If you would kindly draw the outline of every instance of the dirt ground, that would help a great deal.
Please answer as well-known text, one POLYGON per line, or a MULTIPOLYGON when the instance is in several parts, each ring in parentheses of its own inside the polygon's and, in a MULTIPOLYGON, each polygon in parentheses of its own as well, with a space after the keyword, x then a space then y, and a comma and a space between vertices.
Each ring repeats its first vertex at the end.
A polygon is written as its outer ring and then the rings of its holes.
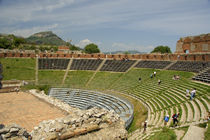
POLYGON ((9 125, 7 124, 15 123, 22 127, 26 128, 29 132, 42 121, 45 120, 56 119, 54 118, 64 117, 67 113, 64 111, 50 104, 45 102, 38 98, 28 93, 20 92, 18 94, 16 93, 0 93, 0 124, 9 125))

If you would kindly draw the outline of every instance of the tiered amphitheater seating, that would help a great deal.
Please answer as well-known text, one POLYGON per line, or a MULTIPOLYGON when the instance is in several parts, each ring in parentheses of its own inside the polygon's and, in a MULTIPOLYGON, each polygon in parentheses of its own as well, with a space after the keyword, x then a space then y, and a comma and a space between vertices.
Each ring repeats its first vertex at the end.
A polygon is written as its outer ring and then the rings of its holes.
POLYGON ((199 73, 199 74, 191 79, 195 80, 200 81, 207 83, 210 83, 210 67, 208 68, 207 68, 199 73))
POLYGON ((208 67, 210 67, 210 62, 202 62, 196 61, 198 62, 194 61, 178 61, 170 67, 167 69, 172 70, 184 71, 195 72, 197 73, 204 69, 208 67))
POLYGON ((117 97, 106 94, 102 94, 102 93, 84 90, 71 89, 67 88, 51 88, 49 95, 58 99, 65 102, 74 107, 81 108, 79 109, 85 110, 89 108, 96 107, 103 108, 108 110, 112 110, 116 112, 126 123, 126 127, 129 126, 132 121, 133 117, 133 106, 127 101, 121 99, 117 97))
POLYGON ((101 59, 74 59, 71 66, 70 70, 96 70, 98 68, 102 61, 101 59))
POLYGON ((158 69, 162 69, 169 65, 171 62, 169 61, 139 61, 139 63, 134 67, 141 68, 151 68, 158 69))
MULTIPOLYGON (((185 125, 192 122, 197 123, 203 120, 207 116, 209 108, 208 98, 208 92, 209 88, 207 85, 203 85, 198 83, 194 83, 183 77, 179 80, 173 80, 172 77, 175 72, 165 71, 160 71, 155 78, 151 79, 149 78, 147 70, 139 70, 140 73, 143 80, 139 83, 137 79, 135 79, 137 84, 129 85, 129 83, 125 89, 124 85, 120 85, 117 83, 124 83, 121 81, 116 81, 117 84, 112 87, 115 90, 123 92, 140 99, 143 103, 147 105, 149 111, 148 118, 148 122, 149 126, 154 127, 161 127, 165 125, 163 119, 166 114, 169 114, 170 120, 167 125, 169 126, 172 121, 171 116, 175 113, 180 112, 179 120, 181 125, 185 125), (188 98, 185 93, 186 89, 190 89, 197 88, 196 98, 190 102, 189 96, 188 98), (157 83, 157 79, 162 79, 162 82, 159 86, 157 83)), ((125 74, 125 77, 131 77, 136 70, 134 72, 125 74)), ((119 80, 127 80, 122 78, 119 80)))
POLYGON ((71 59, 56 59, 46 58, 48 59, 44 58, 39 58, 38 63, 39 70, 40 69, 66 69, 70 60, 71 59))
POLYGON ((100 70, 101 71, 109 71, 120 72, 124 72, 128 70, 136 61, 137 60, 106 60, 106 61, 100 70))

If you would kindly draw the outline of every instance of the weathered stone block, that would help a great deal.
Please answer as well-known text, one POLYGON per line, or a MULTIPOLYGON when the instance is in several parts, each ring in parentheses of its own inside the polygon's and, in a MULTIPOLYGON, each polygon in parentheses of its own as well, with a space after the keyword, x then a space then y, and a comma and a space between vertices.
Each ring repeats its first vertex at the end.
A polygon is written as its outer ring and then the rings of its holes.
POLYGON ((58 138, 61 140, 63 140, 71 138, 75 136, 74 132, 72 131, 68 131, 64 133, 58 138))
POLYGON ((74 131, 75 136, 81 135, 82 134, 86 134, 88 132, 87 129, 83 128, 79 128, 75 130, 74 131))

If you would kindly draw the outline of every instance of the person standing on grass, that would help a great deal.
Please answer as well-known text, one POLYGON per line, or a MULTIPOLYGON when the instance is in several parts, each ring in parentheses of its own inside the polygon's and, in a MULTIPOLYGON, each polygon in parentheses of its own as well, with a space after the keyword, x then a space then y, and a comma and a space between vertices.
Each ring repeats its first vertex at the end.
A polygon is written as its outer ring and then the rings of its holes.
POLYGON ((159 78, 158 80, 158 85, 160 85, 161 84, 161 80, 159 78))
POLYGON ((147 125, 147 121, 145 121, 144 124, 144 131, 142 132, 146 132, 147 125))
POLYGON ((196 88, 194 88, 191 92, 190 100, 194 100, 192 99, 195 98, 196 92, 196 88))
POLYGON ((151 80, 153 77, 153 72, 150 76, 151 80))
POLYGON ((169 115, 166 115, 164 118, 164 125, 166 126, 169 120, 169 115))
POLYGON ((189 91, 190 93, 189 89, 186 89, 186 97, 190 96, 189 95, 189 91))
POLYGON ((156 71, 154 71, 154 78, 156 75, 156 71))
POLYGON ((141 77, 139 77, 139 82, 141 82, 141 77))
POLYGON ((172 116, 173 120, 173 125, 176 126, 177 126, 177 125, 179 121, 178 122, 179 112, 177 115, 176 113, 172 116))

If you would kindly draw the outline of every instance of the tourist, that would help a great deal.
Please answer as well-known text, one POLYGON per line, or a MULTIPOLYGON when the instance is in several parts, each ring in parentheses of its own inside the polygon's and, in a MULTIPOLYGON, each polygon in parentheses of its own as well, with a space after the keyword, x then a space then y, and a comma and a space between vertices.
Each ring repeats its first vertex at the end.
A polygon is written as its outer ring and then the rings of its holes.
POLYGON ((177 115, 176 113, 172 116, 173 120, 173 125, 176 126, 177 126, 177 125, 179 121, 178 122, 179 112, 177 115))
POLYGON ((156 75, 156 71, 154 71, 154 78, 156 75))
POLYGON ((147 119, 144 123, 144 132, 146 132, 147 124, 147 119))
POLYGON ((196 92, 196 88, 194 88, 191 92, 190 100, 194 100, 192 99, 195 98, 196 92))
POLYGON ((18 94, 19 90, 19 87, 17 87, 13 90, 18 94))
POLYGON ((179 80, 180 78, 180 76, 178 74, 176 77, 176 80, 179 80))
POLYGON ((151 80, 153 77, 153 72, 150 76, 151 80))
POLYGON ((161 80, 159 78, 158 80, 158 85, 160 85, 161 84, 161 80))
POLYGON ((169 115, 166 115, 164 118, 164 125, 166 126, 169 120, 169 115))
POLYGON ((190 93, 189 89, 186 89, 186 97, 190 96, 189 95, 189 91, 190 93))
POLYGON ((174 75, 172 79, 175 80, 176 80, 176 75, 174 75))

